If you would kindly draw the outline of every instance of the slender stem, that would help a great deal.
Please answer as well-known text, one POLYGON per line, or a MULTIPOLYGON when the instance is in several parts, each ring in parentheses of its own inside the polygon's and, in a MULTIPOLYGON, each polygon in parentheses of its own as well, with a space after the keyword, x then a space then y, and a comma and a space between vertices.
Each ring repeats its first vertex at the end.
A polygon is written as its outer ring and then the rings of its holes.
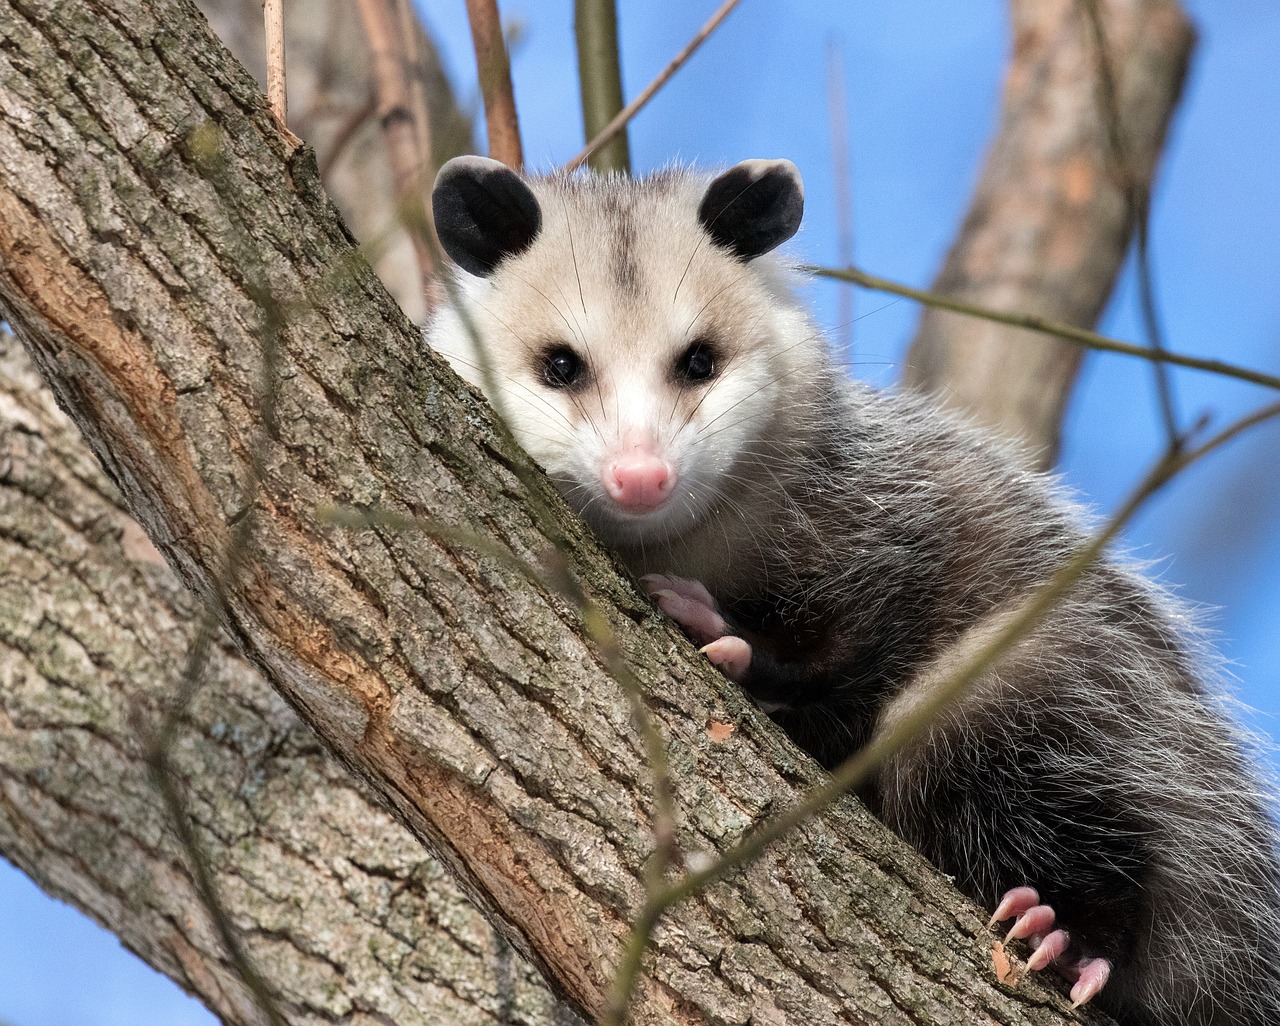
MULTIPOLYGON (((1150 189, 1132 166, 1121 117, 1117 83, 1109 55, 1104 21, 1097 0, 1080 0, 1092 35, 1098 63, 1098 97, 1107 134, 1108 145, 1118 182, 1125 196, 1135 233, 1137 272, 1141 313, 1149 347, 1163 353, 1167 348, 1159 315, 1151 263, 1149 238, 1150 216, 1150 189)), ((1156 388, 1162 423, 1171 445, 1177 446, 1180 437, 1170 372, 1165 362, 1153 361, 1156 388)))
MULTIPOLYGON (((845 97, 846 87, 842 44, 833 35, 827 45, 827 94, 831 144, 833 178, 836 200, 837 255, 841 265, 850 266, 854 263, 853 245, 854 231, 852 194, 853 190, 848 122, 845 97)), ((840 362, 847 366, 853 359, 854 323, 854 292, 850 289, 841 290, 838 323, 839 338, 837 346, 840 362)))
POLYGON ((587 145, 560 170, 566 173, 572 172, 591 159, 594 154, 617 136, 653 97, 680 69, 742 0, 725 0, 722 4, 686 45, 659 74, 632 102, 622 109, 593 136, 589 128, 587 133, 590 139, 587 145))
POLYGON ((418 121, 412 99, 411 64, 397 0, 355 0, 372 58, 372 77, 377 113, 382 129, 396 192, 399 219, 410 239, 418 262, 425 295, 430 296, 438 265, 431 245, 432 237, 423 201, 422 183, 428 170, 422 161, 424 135, 429 139, 429 125, 418 121))
POLYGON ((283 0, 263 0, 267 63, 267 91, 269 104, 274 115, 282 126, 287 124, 286 80, 285 71, 285 43, 283 9, 283 0))
MULTIPOLYGON (((615 0, 575 0, 575 29, 585 138, 595 141, 623 110, 623 98, 615 0)), ((624 120, 606 142, 595 147, 586 158, 594 171, 630 172, 630 155, 624 120)))
POLYGON ((812 274, 850 283, 872 290, 900 296, 934 307, 1062 338, 1086 347, 1209 372, 1280 390, 1280 376, 1237 366, 1220 360, 1196 357, 1128 343, 1062 322, 1028 314, 1009 313, 969 303, 933 292, 917 289, 852 268, 832 268, 806 265, 804 270, 812 274))
POLYGON ((497 0, 466 0, 485 113, 490 157, 518 170, 522 169, 524 162, 508 52, 502 30, 497 0))

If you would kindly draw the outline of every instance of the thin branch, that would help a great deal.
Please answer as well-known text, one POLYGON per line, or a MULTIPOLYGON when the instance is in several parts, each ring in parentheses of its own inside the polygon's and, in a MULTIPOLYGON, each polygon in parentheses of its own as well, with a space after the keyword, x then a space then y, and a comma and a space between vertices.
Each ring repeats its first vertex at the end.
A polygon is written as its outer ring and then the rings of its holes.
MULTIPOLYGON (((1185 468, 1256 425, 1280 415, 1280 403, 1273 403, 1245 416, 1194 449, 1184 449, 1174 440, 1116 513, 1044 586, 1034 591, 994 637, 960 665, 954 673, 914 709, 834 770, 829 781, 788 811, 766 823, 709 866, 689 873, 647 901, 634 922, 614 984, 628 998, 656 924, 667 909, 762 855, 769 846, 849 792, 861 788, 875 769, 923 733, 1016 643, 1027 635, 1095 562, 1119 532, 1148 499, 1185 468)), ((620 1020, 609 1020, 608 1026, 620 1026, 620 1020)))
POLYGON ((590 141, 575 157, 563 166, 562 172, 569 173, 577 169, 624 129, 637 114, 689 59, 741 1, 739 0, 724 0, 720 7, 654 80, 629 104, 618 112, 590 141))
POLYGON ((524 161, 518 119, 510 71, 510 63, 496 0, 467 0, 467 7, 485 112, 490 157, 500 161, 517 170, 523 169, 524 161))
POLYGON ((425 62, 422 47, 424 39, 417 16, 410 0, 395 0, 404 48, 410 111, 416 128, 415 137, 418 146, 417 165, 422 170, 431 169, 434 149, 431 114, 427 95, 425 62))
POLYGON ((318 170, 322 181, 328 185, 328 177, 336 166, 347 147, 363 125, 377 110, 377 98, 371 91, 365 102, 345 118, 334 135, 333 140, 319 165, 318 170))
POLYGON ((803 268, 808 273, 849 283, 872 290, 901 296, 929 306, 1061 338, 1087 348, 1117 353, 1208 372, 1245 381, 1280 391, 1280 376, 1237 366, 1220 360, 1190 356, 1125 342, 1065 323, 1029 314, 1010 313, 972 304, 933 292, 917 289, 852 268, 830 268, 810 265, 803 268))
MULTIPOLYGON (((1079 0, 1092 34, 1098 65, 1098 98, 1107 132, 1108 145, 1118 182, 1125 197, 1135 232, 1137 271, 1140 305, 1148 344, 1153 350, 1164 352, 1167 348, 1158 312, 1150 255, 1149 234, 1151 206, 1150 188, 1131 166, 1130 152, 1121 120, 1118 87, 1108 51, 1104 21, 1096 0, 1079 0)), ((1171 445, 1176 445, 1180 436, 1170 374, 1165 362, 1152 361, 1159 406, 1164 429, 1171 445)))
MULTIPOLYGON (((852 177, 848 120, 845 98, 846 88, 842 43, 834 36, 827 41, 827 94, 831 144, 833 179, 836 203, 837 257, 842 266, 852 266, 854 262, 853 235, 852 177)), ((841 363, 852 363, 855 318, 853 289, 845 289, 840 291, 838 324, 841 335, 838 347, 841 363)))
POLYGON ((287 124, 286 78, 285 73, 285 46, 283 0, 263 0, 267 67, 267 90, 269 106, 282 127, 287 124))
MULTIPOLYGON (((584 133, 588 140, 601 136, 603 130, 615 120, 623 108, 623 98, 615 0, 575 0, 575 31, 584 133)), ((626 173, 630 171, 630 155, 624 122, 606 141, 595 147, 587 158, 593 170, 600 172, 612 171, 626 173)))
POLYGON ((396 192, 400 220, 411 241, 420 268, 424 294, 430 296, 439 265, 434 261, 431 231, 423 200, 422 184, 430 170, 423 162, 422 136, 429 134, 429 126, 417 120, 411 81, 411 63, 397 0, 356 0, 373 62, 372 76, 377 111, 382 127, 396 192))

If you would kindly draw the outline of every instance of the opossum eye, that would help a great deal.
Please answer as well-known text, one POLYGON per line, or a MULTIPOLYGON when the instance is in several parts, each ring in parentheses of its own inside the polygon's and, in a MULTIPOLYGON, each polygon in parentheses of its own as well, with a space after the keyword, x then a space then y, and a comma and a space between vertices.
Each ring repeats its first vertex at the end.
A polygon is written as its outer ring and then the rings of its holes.
POLYGON ((716 353, 712 345, 703 340, 697 340, 688 347, 677 361, 675 370, 677 378, 690 382, 704 381, 714 376, 716 369, 716 353))
POLYGON ((552 388, 567 388, 579 383, 584 376, 585 368, 581 358, 571 349, 563 346, 548 350, 542 357, 541 373, 545 383, 552 388))

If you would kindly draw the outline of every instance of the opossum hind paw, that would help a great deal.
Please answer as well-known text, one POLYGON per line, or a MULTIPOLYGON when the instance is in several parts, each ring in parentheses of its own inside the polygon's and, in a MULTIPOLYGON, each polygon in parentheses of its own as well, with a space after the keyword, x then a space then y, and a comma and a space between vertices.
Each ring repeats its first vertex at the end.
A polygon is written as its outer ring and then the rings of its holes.
POLYGON ((1034 949, 1026 964, 1030 970, 1039 970, 1051 965, 1073 985, 1070 994, 1074 1008, 1088 1002, 1102 990, 1109 978, 1112 966, 1107 959, 1095 957, 1064 958, 1070 944, 1070 935, 1064 930, 1056 928, 1056 916, 1051 906, 1040 904, 1038 892, 1033 888, 1024 886, 1009 890, 1002 898, 991 919, 991 925, 1014 917, 1015 921, 1006 936, 1006 940, 1027 939, 1034 949))

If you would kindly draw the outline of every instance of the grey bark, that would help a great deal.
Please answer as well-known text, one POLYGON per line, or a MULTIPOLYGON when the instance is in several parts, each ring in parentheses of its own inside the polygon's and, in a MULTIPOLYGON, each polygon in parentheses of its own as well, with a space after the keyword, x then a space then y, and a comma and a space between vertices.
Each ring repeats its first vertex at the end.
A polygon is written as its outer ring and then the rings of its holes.
MULTIPOLYGON (((155 726, 193 636, 195 602, 120 505, 118 496, 11 336, 0 337, 0 851, 42 886, 112 929, 130 949, 192 993, 226 1022, 251 1022, 246 998, 211 931, 140 755, 139 724, 155 726), (91 730, 83 724, 85 708, 95 710, 91 730)), ((188 714, 177 762, 230 911, 270 979, 280 981, 290 1023, 324 1022, 341 1013, 353 1022, 438 1023, 562 1023, 574 1020, 527 964, 488 925, 433 858, 325 753, 254 668, 224 639, 211 654, 210 683, 188 714), (317 938, 340 938, 320 951, 317 938)), ((335 127, 355 109, 367 84, 364 52, 331 0, 301 0, 288 5, 292 75, 292 106, 323 163, 332 151, 335 127)), ((366 124, 326 176, 350 226, 381 231, 395 214, 379 182, 389 178, 384 150, 366 124)), ((262 72, 261 4, 256 0, 206 0, 202 9, 262 72)), ((376 264, 401 302, 419 301, 414 257, 394 246, 376 264)), ((437 123, 465 125, 446 86, 435 88, 437 123)))
MULTIPOLYGON (((1195 38, 1190 23, 1175 0, 1099 0, 1114 77, 1127 166, 1119 169, 1108 142, 1104 105, 1100 102, 1098 55, 1081 0, 1013 0, 1013 43, 998 131, 962 229, 932 289, 977 304, 1091 327, 1099 317, 1121 268, 1134 224, 1126 193, 1132 184, 1150 187, 1195 38)), ((912 387, 938 394, 944 402, 1022 442, 1035 465, 1048 468, 1057 458, 1064 409, 1084 354, 1081 347, 1021 329, 928 308, 909 352, 904 381, 912 387)))
MULTIPOLYGON (((50 892, 90 914, 149 964, 170 976, 230 1025, 259 1021, 201 906, 180 847, 141 756, 145 736, 164 716, 196 628, 197 603, 120 505, 120 498, 11 335, 0 334, 0 851, 50 892)), ((261 676, 224 638, 214 650, 205 684, 184 717, 173 756, 188 810, 216 872, 224 903, 262 973, 274 983, 290 1024, 427 1024, 551 1026, 574 1021, 528 966, 472 907, 436 860, 334 761, 261 676)))

